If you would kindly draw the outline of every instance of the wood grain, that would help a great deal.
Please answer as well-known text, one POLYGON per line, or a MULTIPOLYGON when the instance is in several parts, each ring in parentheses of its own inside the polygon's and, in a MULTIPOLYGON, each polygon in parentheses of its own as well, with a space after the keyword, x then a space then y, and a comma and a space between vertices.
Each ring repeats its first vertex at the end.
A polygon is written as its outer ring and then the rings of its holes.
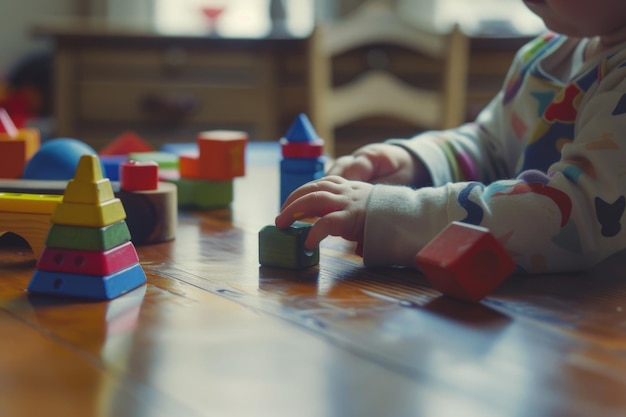
POLYGON ((350 243, 331 237, 322 242, 320 265, 303 271, 288 271, 258 266, 258 229, 271 222, 278 209, 278 176, 275 164, 250 165, 246 177, 235 181, 235 201, 230 209, 180 213, 176 240, 137 248, 149 284, 110 302, 87 302, 31 296, 24 292, 34 269, 34 258, 26 245, 1 237, 0 280, 0 416, 8 416, 332 416, 621 416, 626 408, 626 288, 623 256, 616 256, 589 273, 514 277, 478 305, 440 297, 417 271, 397 268, 365 269, 350 243))

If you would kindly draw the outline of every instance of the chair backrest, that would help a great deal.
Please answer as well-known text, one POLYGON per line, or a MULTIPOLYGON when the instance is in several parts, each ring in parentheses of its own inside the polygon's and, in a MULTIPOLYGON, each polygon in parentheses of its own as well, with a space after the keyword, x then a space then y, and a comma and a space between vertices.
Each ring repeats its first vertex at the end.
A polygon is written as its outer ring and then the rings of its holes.
POLYGON ((334 132, 336 128, 367 117, 376 116, 387 116, 411 123, 424 129, 441 129, 453 127, 462 123, 465 118, 469 46, 468 37, 456 25, 445 32, 420 28, 402 19, 392 7, 376 3, 367 3, 351 15, 339 21, 316 25, 311 40, 309 61, 310 111, 311 119, 318 133, 326 142, 326 152, 335 157, 334 132), (402 48, 436 61, 442 67, 438 73, 441 77, 438 88, 420 88, 402 81, 384 68, 373 68, 359 75, 357 79, 335 86, 333 80, 333 58, 350 51, 376 45, 387 45, 402 48))

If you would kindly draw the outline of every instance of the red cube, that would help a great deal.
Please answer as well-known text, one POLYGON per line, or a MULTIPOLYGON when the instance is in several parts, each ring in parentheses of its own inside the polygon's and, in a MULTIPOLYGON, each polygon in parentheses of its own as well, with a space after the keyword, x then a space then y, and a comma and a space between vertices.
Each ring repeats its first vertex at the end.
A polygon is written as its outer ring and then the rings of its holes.
POLYGON ((486 228, 458 222, 452 222, 417 254, 415 260, 417 266, 437 290, 446 295, 462 299, 476 302, 480 300, 492 291, 506 279, 514 270, 515 264, 512 258, 500 242, 486 228))
POLYGON ((127 191, 135 191, 156 190, 158 187, 158 164, 153 161, 137 161, 131 160, 121 164, 120 169, 120 189, 127 191))

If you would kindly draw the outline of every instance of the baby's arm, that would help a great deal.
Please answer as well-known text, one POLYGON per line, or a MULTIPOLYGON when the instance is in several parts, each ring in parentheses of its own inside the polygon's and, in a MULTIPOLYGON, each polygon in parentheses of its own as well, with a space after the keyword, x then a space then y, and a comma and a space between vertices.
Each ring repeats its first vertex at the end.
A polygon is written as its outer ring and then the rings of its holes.
POLYGON ((404 185, 419 187, 431 184, 430 175, 421 160, 402 147, 385 143, 376 143, 363 146, 350 155, 339 157, 328 171, 327 175, 336 175, 351 180, 363 181, 375 184, 380 183, 404 185))

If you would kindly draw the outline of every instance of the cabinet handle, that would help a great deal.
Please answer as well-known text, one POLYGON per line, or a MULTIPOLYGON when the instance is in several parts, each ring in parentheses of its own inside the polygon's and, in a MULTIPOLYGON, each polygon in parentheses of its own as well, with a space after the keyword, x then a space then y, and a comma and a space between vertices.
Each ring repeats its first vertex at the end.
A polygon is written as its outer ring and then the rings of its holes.
POLYGON ((187 116, 196 110, 200 106, 197 98, 189 95, 181 96, 165 96, 152 93, 153 94, 148 94, 141 98, 139 105, 142 111, 156 117, 162 117, 170 119, 178 119, 187 116))

